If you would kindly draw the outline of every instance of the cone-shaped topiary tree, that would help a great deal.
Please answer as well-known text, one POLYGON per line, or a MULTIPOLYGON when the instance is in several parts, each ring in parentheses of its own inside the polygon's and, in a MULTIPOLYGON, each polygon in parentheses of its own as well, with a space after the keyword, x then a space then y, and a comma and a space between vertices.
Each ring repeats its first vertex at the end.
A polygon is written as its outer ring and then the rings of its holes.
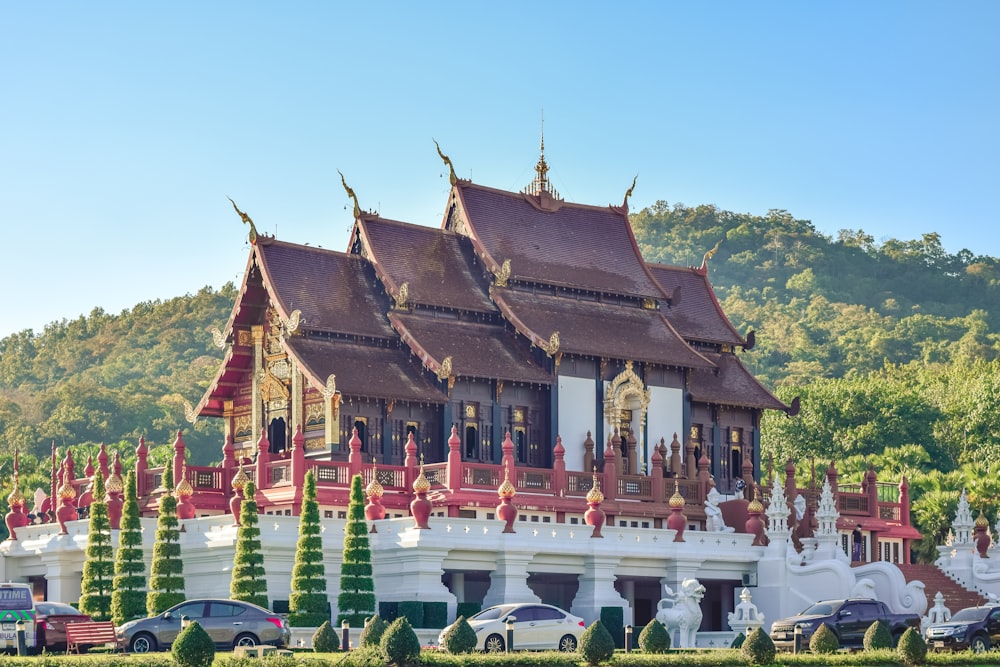
POLYGON ((265 577, 264 561, 261 546, 257 506, 255 499, 255 485, 249 481, 243 489, 244 497, 240 512, 240 524, 238 528, 230 590, 231 599, 244 601, 266 608, 268 607, 267 585, 265 577))
POLYGON ((175 662, 182 667, 211 667, 215 658, 215 646, 213 640, 197 621, 192 621, 189 626, 181 631, 173 643, 171 651, 175 662))
POLYGON ((336 632, 333 628, 329 620, 325 620, 317 629, 312 636, 313 650, 320 653, 336 652, 340 645, 340 641, 336 632))
POLYGON ((341 591, 338 597, 338 626, 345 620, 353 627, 363 627, 365 617, 374 615, 375 600, 368 532, 368 528, 364 513, 363 477, 359 474, 353 477, 349 502, 341 568, 341 591))
POLYGON ((368 620, 361 633, 359 640, 361 648, 370 647, 378 648, 380 646, 381 638, 389 624, 384 621, 380 616, 376 615, 368 620))
POLYGON ((141 522, 136 490, 136 480, 134 471, 129 471, 126 476, 125 485, 125 496, 120 523, 119 543, 115 567, 115 573, 111 603, 112 619, 117 626, 127 621, 139 618, 146 615, 145 564, 143 559, 141 522))
POLYGON ((828 624, 824 623, 816 630, 810 638, 809 647, 811 652, 817 654, 832 654, 839 650, 840 646, 839 640, 835 632, 828 624))
POLYGON ((111 539, 111 529, 106 498, 104 480, 99 470, 94 474, 88 533, 88 542, 85 553, 86 557, 83 567, 80 604, 80 610, 91 616, 93 620, 104 621, 111 619, 111 599, 115 566, 113 549, 111 539))
POLYGON ((380 641, 380 649, 382 654, 387 661, 400 667, 419 664, 420 656, 420 641, 405 616, 400 616, 385 630, 380 641))
POLYGON ((868 651, 892 648, 892 637, 887 623, 881 620, 876 620, 867 629, 863 638, 863 645, 865 650, 868 651))
POLYGON ((181 558, 179 523, 177 516, 177 501, 173 494, 173 478, 171 464, 167 464, 164 469, 162 485, 166 490, 160 500, 159 513, 150 573, 149 588, 146 597, 147 612, 151 616, 156 615, 185 600, 183 572, 183 562, 181 558))
POLYGON ((920 665, 926 660, 927 650, 927 645, 917 628, 910 627, 903 633, 897 645, 897 654, 903 663, 907 665, 920 665))
POLYGON ((776 648, 769 635, 759 627, 751 631, 746 637, 739 650, 741 657, 751 665, 768 665, 774 662, 776 654, 776 648))
POLYGON ((329 600, 326 592, 327 586, 323 557, 319 507, 316 498, 316 485, 314 472, 310 470, 305 476, 302 502, 300 511, 299 534, 292 573, 289 601, 289 625, 299 627, 317 627, 330 619, 329 600))
POLYGON ((457 654, 470 653, 475 650, 477 643, 477 637, 475 632, 464 616, 460 616, 457 620, 443 632, 441 646, 450 653, 457 654))
POLYGON ((613 638, 602 622, 598 618, 581 634, 579 642, 579 652, 588 665, 596 665, 609 660, 614 655, 615 645, 613 638))
POLYGON ((669 651, 671 643, 670 635, 663 624, 654 617, 645 627, 640 634, 638 639, 639 645, 643 652, 655 654, 665 653, 669 651))

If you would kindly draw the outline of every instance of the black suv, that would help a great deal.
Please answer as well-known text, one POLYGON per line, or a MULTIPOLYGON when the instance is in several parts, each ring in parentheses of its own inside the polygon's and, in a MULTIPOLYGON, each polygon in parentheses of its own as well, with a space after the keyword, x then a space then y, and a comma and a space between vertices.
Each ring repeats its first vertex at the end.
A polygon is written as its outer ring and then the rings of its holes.
POLYGON ((956 651, 970 649, 975 652, 984 652, 995 646, 1000 645, 1000 604, 993 604, 984 606, 965 608, 954 614, 948 622, 929 625, 925 632, 926 643, 930 649, 956 651))

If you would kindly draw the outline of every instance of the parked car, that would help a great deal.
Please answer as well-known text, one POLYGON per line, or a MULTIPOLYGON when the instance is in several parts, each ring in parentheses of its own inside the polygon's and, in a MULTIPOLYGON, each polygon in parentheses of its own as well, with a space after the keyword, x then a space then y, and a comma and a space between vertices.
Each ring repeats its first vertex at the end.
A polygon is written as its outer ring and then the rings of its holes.
POLYGON ((813 633, 823 624, 829 625, 837 637, 841 647, 862 647, 865 632, 876 621, 880 620, 887 624, 894 645, 907 628, 912 627, 919 629, 920 619, 917 614, 893 614, 883 602, 866 598, 822 601, 815 603, 796 616, 775 621, 771 628, 770 637, 778 650, 807 650, 813 633))
POLYGON ((948 622, 929 625, 925 631, 925 639, 928 647, 934 650, 944 650, 957 651, 969 649, 977 653, 986 651, 993 647, 1000 646, 1000 603, 983 606, 965 608, 955 613, 948 622))
POLYGON ((68 604, 48 601, 40 601, 35 603, 36 615, 36 650, 57 651, 66 651, 66 635, 65 626, 70 623, 91 621, 91 617, 68 604))
MULTIPOLYGON (((504 652, 507 647, 507 619, 513 620, 513 646, 517 649, 576 651, 580 636, 586 630, 583 619, 550 605, 534 603, 496 605, 484 610, 467 619, 477 637, 476 650, 491 652, 504 652)), ((439 638, 439 646, 448 628, 444 628, 439 638)))
POLYGON ((250 646, 266 644, 282 647, 288 645, 291 631, 280 616, 254 604, 228 599, 197 599, 183 602, 156 616, 127 622, 118 628, 119 639, 133 654, 168 649, 182 629, 182 617, 197 621, 213 640, 218 648, 232 649, 238 646, 250 646))

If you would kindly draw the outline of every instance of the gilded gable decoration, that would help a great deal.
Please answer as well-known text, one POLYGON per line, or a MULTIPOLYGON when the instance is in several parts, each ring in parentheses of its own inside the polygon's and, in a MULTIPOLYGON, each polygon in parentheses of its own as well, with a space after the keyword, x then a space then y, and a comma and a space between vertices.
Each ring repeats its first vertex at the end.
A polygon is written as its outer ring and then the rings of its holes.
POLYGON ((184 412, 186 421, 193 425, 197 423, 198 417, 198 413, 194 409, 190 402, 185 400, 183 404, 184 406, 184 412))
POLYGON ((325 423, 325 406, 321 403, 308 403, 305 407, 305 423, 306 427, 312 427, 321 425, 325 423))
POLYGON ((633 180, 632 184, 627 190, 624 197, 622 206, 626 208, 628 207, 628 201, 632 196, 637 180, 637 174, 633 180))
POLYGON ((352 188, 347 185, 346 180, 342 173, 338 168, 338 173, 341 177, 343 187, 348 195, 353 201, 353 214, 356 220, 361 214, 361 209, 356 195, 352 188))
POLYGON ((717 252, 721 244, 725 240, 724 238, 719 240, 711 250, 707 251, 703 257, 703 260, 701 268, 703 269, 707 268, 707 264, 708 260, 712 258, 717 252))
POLYGON ((232 203, 233 207, 242 220, 244 224, 249 224, 250 230, 248 238, 251 245, 256 245, 258 234, 253 221, 247 214, 240 210, 232 199, 227 196, 227 198, 232 203))
POLYGON ((505 259, 500 268, 495 273, 495 285, 501 287, 506 287, 511 275, 511 263, 509 259, 505 259))
POLYGON ((438 380, 443 381, 449 378, 452 374, 452 356, 449 355, 443 359, 437 373, 436 373, 438 380))
POLYGON ((638 401, 640 413, 640 424, 644 425, 648 408, 651 398, 651 392, 645 386, 634 370, 632 361, 626 361, 626 368, 609 383, 606 389, 604 402, 605 416, 609 423, 617 423, 623 410, 633 410, 632 400, 638 401))
POLYGON ((218 327, 213 327, 210 331, 213 338, 213 342, 216 347, 220 349, 224 349, 227 341, 226 336, 222 333, 218 327))
POLYGON ((408 282, 403 282, 399 288, 398 293, 395 297, 395 309, 405 309, 407 306, 408 294, 409 286, 408 282))
POLYGON ((436 147, 438 154, 449 170, 449 181, 451 185, 455 185, 458 180, 452 162, 441 150, 440 146, 437 141, 432 139, 436 147))
POLYGON ((333 398, 338 392, 336 386, 336 374, 330 374, 327 378, 325 385, 319 389, 320 393, 327 399, 333 398))
POLYGON ((560 343, 560 336, 559 331, 554 331, 544 349, 549 357, 551 357, 559 351, 560 343))
POLYGON ((296 333, 299 329, 302 322, 301 311, 295 308, 290 314, 288 318, 281 320, 285 333, 289 335, 296 333))
POLYGON ((248 330, 242 329, 237 331, 237 344, 243 347, 250 346, 253 344, 252 333, 248 330))
POLYGON ((290 380, 292 368, 290 362, 285 358, 284 358, 268 362, 268 369, 270 373, 280 380, 285 381, 290 380))
MULTIPOLYGON (((289 400, 289 392, 287 387, 272 372, 263 370, 259 372, 261 376, 260 387, 260 397, 265 403, 280 402, 289 400)), ((279 407, 275 405, 271 407, 279 407)))

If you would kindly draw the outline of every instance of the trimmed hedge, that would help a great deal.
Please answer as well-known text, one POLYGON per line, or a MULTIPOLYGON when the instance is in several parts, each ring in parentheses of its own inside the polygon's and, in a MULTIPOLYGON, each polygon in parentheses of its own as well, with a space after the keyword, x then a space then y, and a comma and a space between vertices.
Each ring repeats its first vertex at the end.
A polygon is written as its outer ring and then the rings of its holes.
POLYGON ((671 644, 670 636, 664 625, 656 619, 652 619, 643 629, 638 638, 639 645, 643 652, 653 654, 661 654, 669 651, 671 644))
POLYGON ((477 637, 475 632, 464 617, 460 616, 455 623, 450 626, 446 629, 442 638, 441 648, 452 654, 459 654, 470 653, 475 649, 477 642, 477 637))
POLYGON ((419 640, 405 616, 400 616, 387 628, 380 641, 381 652, 385 659, 401 667, 419 663, 421 653, 419 640))
POLYGON ((840 647, 840 642, 834 630, 828 624, 824 623, 817 628, 817 629, 810 638, 809 644, 809 648, 812 653, 824 655, 834 653, 838 651, 840 647))
POLYGON ((614 640, 601 620, 597 620, 588 627, 580 637, 578 650, 583 659, 590 665, 595 665, 609 660, 613 657, 615 650, 614 640))
POLYGON ((420 601, 400 601, 398 607, 398 617, 405 617, 412 628, 421 628, 425 627, 424 620, 424 603, 420 601))
POLYGON ((776 654, 776 647, 768 634, 764 632, 762 628, 756 628, 749 633, 740 648, 740 655, 751 665, 768 665, 774 662, 776 654))
POLYGON ((386 601, 378 603, 378 616, 379 616, 388 623, 393 622, 399 615, 399 601, 386 601))
POLYGON ((883 621, 877 620, 868 627, 863 639, 863 647, 867 651, 892 648, 893 644, 893 640, 888 625, 883 621))
POLYGON ((620 607, 601 607, 600 620, 613 639, 615 648, 624 648, 624 610, 620 607))
POLYGON ((182 667, 211 667, 215 657, 215 647, 212 639, 199 623, 195 621, 179 633, 171 648, 171 653, 175 661, 182 667))
POLYGON ((482 606, 480 603, 470 602, 461 602, 457 604, 457 616, 463 616, 468 619, 482 610, 482 606))
POLYGON ((368 620, 360 635, 359 641, 360 647, 373 647, 377 648, 380 644, 381 638, 389 624, 377 615, 368 620))
POLYGON ((926 660, 927 652, 927 646, 919 631, 911 627, 904 632, 899 641, 897 647, 897 653, 900 659, 907 665, 920 665, 926 660))
POLYGON ((447 603, 443 602, 423 602, 423 625, 419 627, 428 628, 443 628, 448 625, 447 618, 448 620, 447 603))

